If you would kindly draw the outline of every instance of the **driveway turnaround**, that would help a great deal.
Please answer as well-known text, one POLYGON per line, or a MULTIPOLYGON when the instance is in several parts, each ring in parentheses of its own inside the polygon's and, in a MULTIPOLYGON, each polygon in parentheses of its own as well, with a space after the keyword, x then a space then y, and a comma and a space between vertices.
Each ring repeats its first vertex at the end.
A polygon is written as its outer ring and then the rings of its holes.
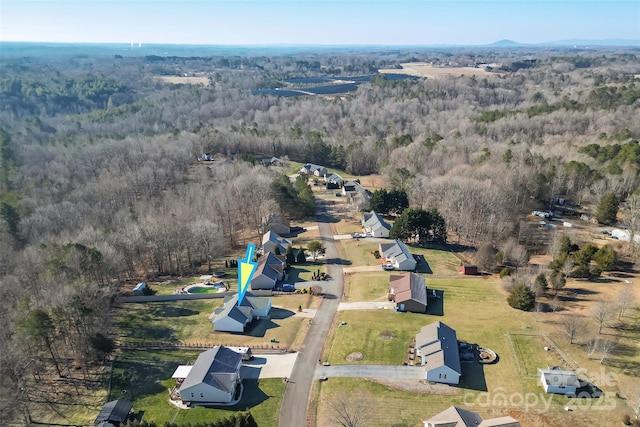
POLYGON ((396 379, 417 380, 425 379, 426 375, 425 368, 418 366, 410 366, 364 365, 345 365, 329 366, 317 365, 313 378, 328 377, 326 378, 337 377, 351 377, 374 378, 396 379))
POLYGON ((255 355, 253 360, 243 363, 241 370, 241 374, 242 378, 254 379, 261 378, 281 378, 290 377, 294 364, 299 353, 289 353, 286 354, 255 355))

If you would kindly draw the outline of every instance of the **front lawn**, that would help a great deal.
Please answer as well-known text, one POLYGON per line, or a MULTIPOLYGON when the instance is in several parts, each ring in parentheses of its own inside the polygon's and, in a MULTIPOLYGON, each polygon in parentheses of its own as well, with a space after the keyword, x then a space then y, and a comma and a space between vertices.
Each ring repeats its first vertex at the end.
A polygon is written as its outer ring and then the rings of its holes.
POLYGON ((389 288, 389 273, 383 272, 378 273, 367 273, 345 274, 345 294, 343 301, 349 302, 370 301, 386 301, 389 288))

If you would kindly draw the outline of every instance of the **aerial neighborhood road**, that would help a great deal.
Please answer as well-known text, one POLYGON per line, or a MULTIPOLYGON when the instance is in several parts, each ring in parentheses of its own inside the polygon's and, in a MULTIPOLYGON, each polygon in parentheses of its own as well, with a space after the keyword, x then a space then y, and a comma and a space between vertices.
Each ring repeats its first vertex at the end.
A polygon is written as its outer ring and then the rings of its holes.
POLYGON ((319 307, 295 363, 284 394, 280 412, 279 427, 307 426, 307 411, 310 393, 316 368, 322 352, 323 346, 337 311, 343 291, 343 271, 340 259, 330 226, 329 217, 323 204, 319 200, 318 214, 319 232, 326 249, 325 257, 327 264, 327 271, 331 278, 324 286, 324 293, 325 297, 319 307))

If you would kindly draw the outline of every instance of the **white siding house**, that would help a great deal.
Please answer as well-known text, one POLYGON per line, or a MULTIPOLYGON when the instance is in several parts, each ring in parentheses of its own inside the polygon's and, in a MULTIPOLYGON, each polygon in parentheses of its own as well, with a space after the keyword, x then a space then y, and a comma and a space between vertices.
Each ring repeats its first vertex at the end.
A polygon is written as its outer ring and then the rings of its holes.
POLYGON ((366 233, 371 233, 372 237, 384 238, 388 238, 390 233, 391 225, 384 221, 382 217, 374 211, 369 212, 371 213, 364 213, 361 220, 363 228, 366 233))
POLYGON ((396 239, 391 243, 381 243, 379 246, 379 250, 382 257, 389 263, 393 264, 397 270, 406 271, 415 271, 417 263, 406 245, 401 241, 396 239))
POLYGON ((200 354, 178 390, 183 402, 190 404, 210 405, 215 404, 228 404, 240 397, 236 394, 241 384, 240 369, 242 362, 242 355, 223 346, 216 346, 200 354))
POLYGON ((269 252, 276 252, 276 248, 283 256, 291 245, 291 241, 280 236, 273 231, 269 230, 268 232, 263 235, 262 246, 264 254, 266 254, 269 252))

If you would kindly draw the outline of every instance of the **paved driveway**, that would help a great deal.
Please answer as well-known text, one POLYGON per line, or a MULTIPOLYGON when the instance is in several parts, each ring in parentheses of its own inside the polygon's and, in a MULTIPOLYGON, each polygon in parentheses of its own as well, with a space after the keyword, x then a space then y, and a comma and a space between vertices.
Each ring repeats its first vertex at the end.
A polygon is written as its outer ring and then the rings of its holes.
POLYGON ((317 379, 322 376, 331 377, 353 377, 374 378, 397 379, 405 379, 416 380, 425 379, 425 368, 417 366, 411 366, 363 365, 348 365, 326 366, 318 365, 313 376, 317 379))
POLYGON ((361 310, 384 309, 394 309, 394 303, 391 301, 379 301, 377 302, 350 302, 352 303, 345 302, 341 302, 338 308, 338 311, 353 310, 361 310))
POLYGON ((253 360, 243 363, 241 370, 241 374, 242 378, 254 379, 261 378, 281 378, 290 377, 294 365, 298 355, 298 353, 286 353, 288 354, 264 355, 255 355, 253 360))

